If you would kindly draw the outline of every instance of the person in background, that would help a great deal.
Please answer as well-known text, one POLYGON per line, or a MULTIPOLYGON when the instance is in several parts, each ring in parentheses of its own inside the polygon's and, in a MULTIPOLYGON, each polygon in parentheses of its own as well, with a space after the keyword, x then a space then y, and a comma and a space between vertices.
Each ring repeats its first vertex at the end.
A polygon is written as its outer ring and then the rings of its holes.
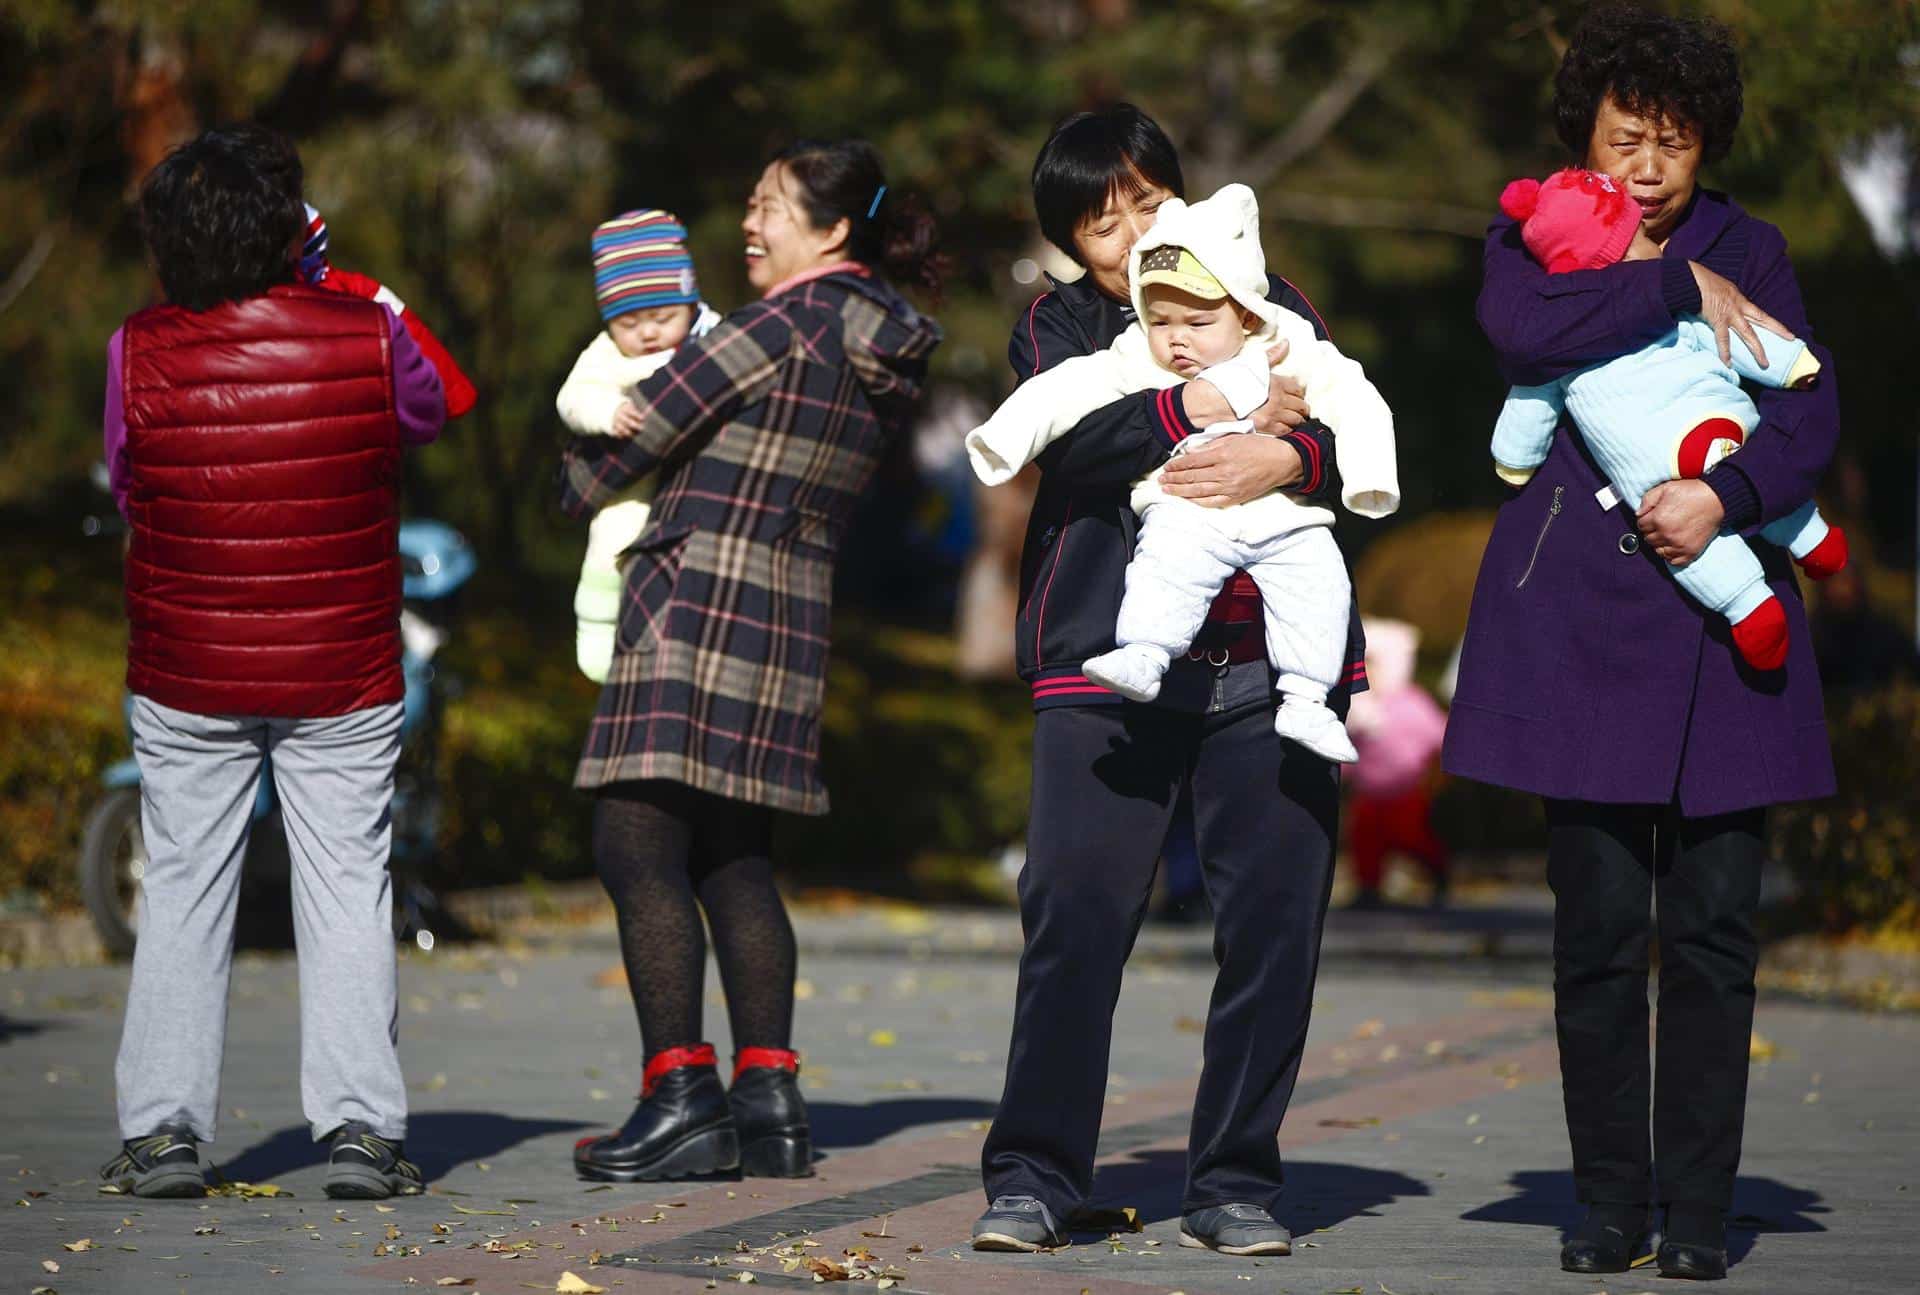
POLYGON ((1897 684, 1920 681, 1920 657, 1913 632, 1881 613, 1873 606, 1862 565, 1854 562, 1823 583, 1810 620, 1812 642, 1819 665, 1822 685, 1829 697, 1839 699, 1855 697, 1897 684))
POLYGON ((236 909, 257 784, 269 762, 286 824, 298 953, 301 1101, 315 1140, 330 1144, 326 1192, 336 1198, 376 1198, 422 1191, 420 1171, 402 1156, 408 1105, 396 1047, 398 1014, 389 863, 392 797, 403 710, 396 486, 403 447, 434 441, 446 416, 442 382, 397 316, 383 305, 298 283, 296 261, 305 225, 300 158, 286 138, 257 125, 213 129, 175 150, 146 177, 138 197, 141 228, 167 301, 130 316, 108 344, 104 439, 112 490, 131 531, 125 573, 132 739, 142 778, 142 826, 149 857, 115 1079, 122 1151, 102 1169, 103 1186, 139 1196, 201 1196, 206 1185, 196 1146, 215 1137, 236 909))
POLYGON ((1446 726, 1446 714, 1414 677, 1420 633, 1416 627, 1401 621, 1370 617, 1365 619, 1369 691, 1355 696, 1347 723, 1360 757, 1343 780, 1352 792, 1347 808, 1350 852, 1357 888, 1353 908, 1376 909, 1384 905, 1381 889, 1386 861, 1395 850, 1408 854, 1426 870, 1432 880, 1434 906, 1444 905, 1449 883, 1448 850, 1431 823, 1435 778, 1446 726))

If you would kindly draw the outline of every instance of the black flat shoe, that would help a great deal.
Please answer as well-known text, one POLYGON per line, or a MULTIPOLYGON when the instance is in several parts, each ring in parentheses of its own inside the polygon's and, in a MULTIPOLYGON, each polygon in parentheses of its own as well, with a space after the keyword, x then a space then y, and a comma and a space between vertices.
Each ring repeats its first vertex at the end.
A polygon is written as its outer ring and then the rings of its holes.
POLYGON ((810 1176, 814 1173, 809 1118, 797 1081, 798 1054, 782 1049, 750 1048, 741 1050, 728 1100, 739 1142, 740 1167, 745 1176, 793 1178, 810 1176))
POLYGON ((1611 1273, 1628 1271, 1644 1247, 1648 1229, 1648 1215, 1645 1207, 1619 1206, 1594 1206, 1562 1247, 1560 1259, 1562 1270, 1578 1273, 1611 1273))
POLYGON ((1719 1280, 1727 1276, 1728 1260, 1725 1239, 1724 1211, 1716 1207, 1699 1207, 1677 1204, 1668 1208, 1662 1244, 1656 1254, 1659 1272, 1666 1277, 1694 1280, 1719 1280))
POLYGON ((589 1181, 630 1182, 701 1176, 733 1170, 741 1164, 739 1144, 725 1089, 718 1078, 711 1046, 664 1051, 649 1061, 641 1100, 623 1127, 615 1133, 583 1139, 574 1146, 575 1173, 589 1181))

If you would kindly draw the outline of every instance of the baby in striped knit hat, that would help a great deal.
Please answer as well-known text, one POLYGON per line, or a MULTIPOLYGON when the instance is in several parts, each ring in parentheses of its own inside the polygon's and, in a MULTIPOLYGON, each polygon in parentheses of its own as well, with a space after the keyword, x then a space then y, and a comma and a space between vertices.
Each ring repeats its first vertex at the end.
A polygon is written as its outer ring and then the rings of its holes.
MULTIPOLYGON (((720 318, 700 297, 683 225, 670 213, 655 208, 626 212, 596 227, 591 240, 596 297, 605 326, 580 355, 555 399, 558 413, 572 433, 585 436, 631 436, 639 430, 642 416, 628 396, 633 387, 665 365, 681 342, 707 332, 720 318)), ((587 550, 575 596, 578 665, 591 680, 604 682, 611 663, 622 587, 618 558, 646 527, 653 484, 645 481, 599 511, 590 526, 587 550)))

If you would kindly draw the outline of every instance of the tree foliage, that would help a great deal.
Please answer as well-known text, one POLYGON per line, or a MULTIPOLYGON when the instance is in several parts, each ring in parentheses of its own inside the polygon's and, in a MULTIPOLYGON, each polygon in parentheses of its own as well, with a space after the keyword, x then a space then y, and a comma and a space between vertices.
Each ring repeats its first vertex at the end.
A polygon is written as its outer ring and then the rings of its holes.
MULTIPOLYGON (((773 0, 708 6, 571 0, 11 0, 0 32, 0 365, 14 378, 0 451, 0 507, 29 508, 96 458, 103 341, 121 318, 153 297, 129 211, 133 186, 167 147, 206 123, 254 115, 295 134, 307 163, 310 197, 331 222, 336 261, 384 279, 443 335, 482 387, 482 406, 412 466, 410 507, 454 519, 497 561, 524 572, 559 571, 573 556, 572 531, 552 518, 548 483, 557 435, 550 399, 572 356, 596 328, 585 246, 591 225, 628 205, 668 205, 688 220, 705 291, 723 310, 746 299, 736 221, 763 157, 794 134, 866 134, 882 148, 896 184, 922 192, 939 215, 959 276, 946 309, 942 374, 997 390, 1007 325, 1034 289, 1013 281, 1010 264, 1041 251, 1027 201, 1027 168, 1044 133, 1061 114, 1108 97, 1131 96, 1163 119, 1182 146, 1194 191, 1244 179, 1262 194, 1270 261, 1321 305, 1343 346, 1365 362, 1398 411, 1409 514, 1492 501, 1483 445, 1501 391, 1471 317, 1481 230, 1504 180, 1561 163, 1546 111, 1553 68, 1583 5, 1535 0, 1208 0, 1174 6, 1103 0, 773 0)), ((1913 271, 1879 262, 1834 172, 1835 155, 1869 130, 1920 119, 1919 31, 1913 0, 1716 0, 1703 6, 1734 27, 1746 60, 1749 111, 1734 154, 1711 179, 1788 232, 1815 319, 1840 356, 1860 498, 1888 537, 1910 532, 1913 441, 1892 403, 1895 339, 1912 328, 1913 271)))

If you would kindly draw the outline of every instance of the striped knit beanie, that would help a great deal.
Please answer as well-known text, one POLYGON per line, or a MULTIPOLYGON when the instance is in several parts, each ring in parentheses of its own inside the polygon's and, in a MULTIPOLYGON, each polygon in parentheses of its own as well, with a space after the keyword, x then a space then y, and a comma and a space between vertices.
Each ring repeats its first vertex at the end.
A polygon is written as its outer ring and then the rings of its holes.
POLYGON ((596 227, 591 240, 596 296, 603 319, 609 320, 629 312, 663 306, 699 303, 700 297, 687 244, 687 229, 670 213, 657 209, 638 209, 623 214, 596 227))

